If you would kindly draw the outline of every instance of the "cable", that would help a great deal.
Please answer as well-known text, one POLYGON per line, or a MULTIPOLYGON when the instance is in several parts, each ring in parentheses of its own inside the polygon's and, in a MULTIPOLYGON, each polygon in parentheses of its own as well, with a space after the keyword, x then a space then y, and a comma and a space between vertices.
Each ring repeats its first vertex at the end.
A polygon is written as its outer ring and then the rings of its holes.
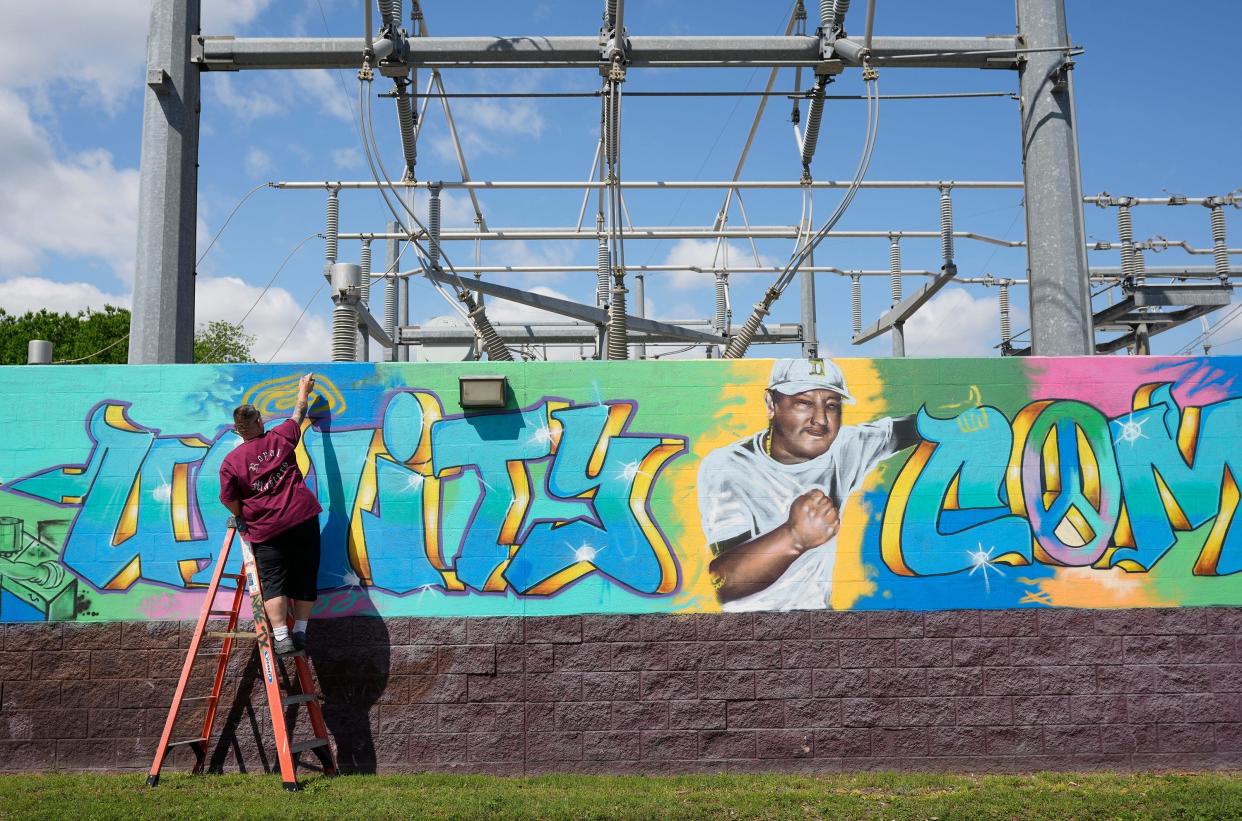
MULTIPOLYGON (((406 231, 409 243, 413 245, 426 270, 432 270, 430 254, 413 236, 406 223, 392 206, 379 178, 380 173, 413 224, 429 237, 429 231, 413 211, 400 197, 384 165, 375 136, 370 98, 366 93, 366 87, 371 81, 372 72, 368 63, 364 63, 363 69, 359 73, 359 102, 364 114, 360 119, 362 142, 374 178, 386 204, 396 220, 406 231), (362 106, 362 99, 365 95, 367 104, 362 106)), ((484 305, 476 301, 447 256, 441 248, 443 266, 435 265, 435 270, 448 270, 456 281, 458 288, 457 298, 465 307, 464 318, 484 342, 484 346, 491 360, 512 361, 512 354, 494 329, 487 317, 484 305)), ((438 291, 459 313, 464 313, 452 301, 437 282, 428 277, 438 291)))
POLYGON ((323 289, 327 283, 325 280, 317 289, 305 305, 299 315, 282 341, 269 357, 268 362, 272 362, 275 356, 282 349, 305 314, 314 300, 323 289))
POLYGON ((121 342, 129 339, 131 333, 127 333, 123 336, 101 349, 93 353, 86 356, 74 359, 60 360, 55 360, 53 364, 70 364, 85 361, 106 352, 121 342))
POLYGON ((850 186, 825 224, 795 252, 772 286, 767 290, 740 331, 730 339, 723 356, 730 359, 741 358, 757 334, 764 318, 769 312, 772 304, 777 300, 792 281, 802 263, 810 256, 844 214, 856 195, 870 165, 877 140, 879 117, 878 76, 874 70, 868 67, 864 70, 868 100, 868 118, 863 150, 856 172, 850 186))
POLYGON ((235 205, 224 222, 212 238, 206 248, 196 261, 196 267, 201 264, 203 260, 231 221, 233 217, 241 207, 253 194, 266 187, 273 187, 272 182, 265 182, 252 189, 243 196, 235 205))
MULTIPOLYGON (((292 258, 305 244, 320 235, 312 233, 295 245, 276 270, 252 305, 235 325, 240 331, 246 320, 268 292, 281 272, 292 258)), ((198 364, 213 358, 220 350, 223 345, 218 345, 211 352, 199 359, 198 364)))

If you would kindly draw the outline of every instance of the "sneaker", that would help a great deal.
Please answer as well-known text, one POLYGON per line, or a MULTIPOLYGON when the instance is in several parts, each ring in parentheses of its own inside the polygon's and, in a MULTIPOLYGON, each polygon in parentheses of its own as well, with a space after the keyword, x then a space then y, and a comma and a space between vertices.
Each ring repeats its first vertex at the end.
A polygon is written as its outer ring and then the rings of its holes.
POLYGON ((305 632, 300 631, 296 631, 289 634, 294 646, 298 650, 304 650, 307 645, 307 637, 305 632))
POLYGON ((277 655, 282 656, 291 654, 297 652, 297 648, 294 641, 290 636, 283 639, 273 639, 272 648, 277 655))

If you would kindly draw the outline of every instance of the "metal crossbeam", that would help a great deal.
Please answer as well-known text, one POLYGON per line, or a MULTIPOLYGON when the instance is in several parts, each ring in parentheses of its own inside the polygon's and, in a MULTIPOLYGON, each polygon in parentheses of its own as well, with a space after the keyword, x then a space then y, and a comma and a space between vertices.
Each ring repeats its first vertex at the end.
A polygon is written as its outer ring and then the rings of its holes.
MULTIPOLYGON (((639 67, 728 66, 819 66, 839 72, 845 65, 839 60, 823 60, 820 38, 813 36, 635 36, 629 37, 627 55, 630 65, 639 67)), ((429 37, 409 38, 405 65, 420 67, 599 67, 601 58, 598 34, 589 36, 429 37)), ((198 36, 193 39, 191 60, 205 70, 322 69, 357 69, 361 64, 365 43, 363 38, 266 37, 198 36)), ((989 68, 1016 68, 1021 47, 1016 36, 952 37, 874 37, 871 49, 872 60, 892 67, 989 68)))
MULTIPOLYGON (((577 344, 594 346, 598 341, 596 324, 585 322, 553 323, 494 323, 494 328, 506 344, 577 344)), ((413 326, 399 328, 399 344, 417 344, 432 343, 466 345, 474 341, 475 336, 469 327, 452 328, 413 326)), ((795 323, 763 325, 756 337, 755 344, 796 343, 802 340, 801 326, 795 323)), ((655 332, 639 332, 633 328, 629 328, 634 338, 648 344, 686 342, 683 336, 670 336, 655 332)), ((671 323, 683 328, 712 328, 712 323, 704 319, 671 323)))
MULTIPOLYGON (((465 279, 449 274, 426 271, 423 276, 443 284, 461 286, 493 296, 598 325, 607 325, 609 312, 596 307, 479 280, 465 279)), ((726 344, 727 340, 720 336, 626 314, 627 327, 631 330, 644 333, 660 334, 672 339, 714 344, 726 344)))
POLYGON ((382 325, 371 313, 366 306, 359 304, 357 308, 360 329, 364 329, 370 337, 386 348, 392 348, 392 340, 382 325))
POLYGON ((941 272, 932 280, 891 308, 875 323, 862 331, 852 339, 852 344, 858 345, 869 341, 901 325, 956 276, 957 270, 955 266, 950 266, 941 272))

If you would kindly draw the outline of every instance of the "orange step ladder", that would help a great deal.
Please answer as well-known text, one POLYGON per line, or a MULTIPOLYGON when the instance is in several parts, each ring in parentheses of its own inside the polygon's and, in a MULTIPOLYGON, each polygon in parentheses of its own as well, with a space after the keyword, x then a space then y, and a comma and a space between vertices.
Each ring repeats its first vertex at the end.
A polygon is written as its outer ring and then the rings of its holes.
POLYGON ((173 747, 188 746, 196 754, 192 774, 203 773, 213 726, 217 714, 226 671, 234 640, 257 640, 260 672, 264 683, 284 788, 292 792, 300 789, 296 775, 297 758, 301 752, 314 751, 326 775, 336 775, 336 770, 313 672, 304 650, 288 655, 295 663, 295 676, 287 678, 272 649, 271 631, 263 607, 263 596, 250 544, 236 532, 234 522, 230 519, 221 550, 187 654, 160 741, 147 780, 149 786, 156 787, 166 755, 173 747), (206 701, 206 712, 199 732, 195 737, 174 741, 172 737, 182 705, 206 701), (216 665, 211 691, 208 695, 187 697, 185 692, 197 660, 215 657, 216 665), (295 742, 290 739, 290 727, 286 722, 285 709, 300 706, 306 709, 313 735, 311 739, 295 742), (236 582, 229 610, 213 609, 222 579, 230 579, 236 582), (224 573, 235 534, 241 543, 243 574, 224 573), (248 590, 253 612, 254 632, 239 632, 237 628, 245 594, 248 590), (211 619, 227 619, 225 630, 207 630, 211 619), (296 685, 296 692, 282 693, 282 678, 296 685), (220 646, 204 648, 204 638, 221 640, 220 646))

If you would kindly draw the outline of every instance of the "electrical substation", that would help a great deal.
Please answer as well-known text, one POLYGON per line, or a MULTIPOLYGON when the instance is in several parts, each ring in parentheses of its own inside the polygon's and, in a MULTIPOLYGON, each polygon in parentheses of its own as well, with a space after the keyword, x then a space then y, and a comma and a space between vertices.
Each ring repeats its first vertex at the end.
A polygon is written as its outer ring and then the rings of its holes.
POLYGON ((356 180, 275 180, 267 185, 283 192, 315 190, 324 196, 323 275, 332 304, 332 360, 511 359, 560 346, 585 359, 647 359, 650 345, 706 357, 741 358, 767 345, 800 346, 802 356, 818 356, 821 323, 849 324, 854 345, 888 335, 894 356, 906 356, 905 327, 948 284, 995 291, 1001 355, 1076 355, 1117 352, 1150 353, 1150 337, 1197 320, 1203 331, 1184 348, 1211 347, 1208 314, 1231 304, 1233 278, 1226 215, 1242 205, 1239 192, 1208 191, 1161 196, 1085 194, 1081 184, 1073 69, 1082 48, 1068 37, 1064 0, 1019 0, 1010 36, 889 36, 876 21, 877 0, 794 2, 782 34, 743 36, 650 36, 629 27, 624 0, 602 0, 600 28, 577 36, 434 36, 419 0, 364 3, 357 13, 357 37, 239 37, 200 30, 200 0, 157 3, 151 25, 142 148, 137 272, 130 363, 189 362, 192 348, 201 85, 215 73, 333 69, 356 78, 357 131, 368 174, 356 180), (598 103, 595 148, 588 175, 568 166, 560 179, 473 179, 453 102, 490 93, 450 93, 444 72, 478 69, 595 69, 596 89, 526 96, 593 98, 598 103), (673 68, 701 73, 740 66, 765 72, 763 92, 735 92, 755 110, 730 179, 642 179, 623 167, 627 141, 641 138, 627 128, 624 101, 667 95, 695 104, 694 90, 629 90, 626 82, 639 73, 653 82, 673 68), (948 98, 1009 97, 1020 111, 1005 139, 1022 158, 1022 179, 877 179, 869 173, 885 106, 909 97, 948 98), (861 78, 867 115, 861 139, 831 145, 835 153, 857 144, 848 179, 822 178, 826 112, 846 96, 828 93, 842 75, 861 78), (865 230, 836 228, 856 199, 888 191, 923 192, 938 231, 883 224, 865 230), (529 226, 500 226, 488 220, 487 198, 505 192, 558 192, 580 204, 573 224, 541 224, 535 209, 529 226), (644 291, 655 278, 689 270, 705 276, 715 310, 691 317, 650 316, 644 291), (1026 231, 1021 239, 982 233, 954 217, 959 200, 986 191, 1011 191, 1021 199, 1026 231), (510 242, 591 243, 596 264, 524 265, 482 264, 481 245, 510 242), (689 191, 713 191, 721 202, 712 219, 687 226, 647 222, 626 195, 682 196, 689 191), (746 171, 756 132, 765 116, 791 119, 795 143, 784 178, 754 179, 746 171), (1132 214, 1173 208, 1200 210, 1212 244, 1136 234, 1132 214), (957 250, 965 243, 1025 250, 1025 269, 968 276, 959 270, 957 250), (441 118, 452 145, 456 176, 432 180, 420 172, 420 133, 430 118, 441 118), (692 240, 716 243, 711 266, 656 264, 633 251, 649 240, 692 240), (505 283, 506 274, 594 276, 594 301, 565 300, 505 283), (773 224, 751 223, 745 198, 781 190, 801 199, 800 212, 773 224), (933 71, 945 80, 942 93, 885 96, 878 88, 881 74, 933 71), (454 316, 413 325, 410 288, 418 279, 448 301, 454 316), (346 196, 367 188, 382 199, 386 217, 380 224, 359 225, 346 196), (492 321, 488 306, 505 301, 555 315, 556 321, 492 321), (1115 236, 1091 239, 1083 226, 1086 207, 1115 214, 1115 236), (443 226, 443 199, 451 195, 468 198, 472 227, 443 226), (985 72, 1002 88, 996 92, 956 91, 951 85, 963 70, 985 72), (835 263, 843 243, 863 244, 877 263, 861 267, 835 263), (827 317, 815 297, 827 278, 847 295, 827 317), (735 299, 738 275, 766 282, 757 301, 735 299), (386 156, 376 134, 398 133, 401 155, 386 156), (866 281, 887 280, 887 299, 863 298, 866 281), (916 242, 939 243, 934 263, 907 250, 916 242), (787 242, 780 259, 759 252, 756 242, 787 242), (1153 254, 1171 250, 1171 264, 1148 265, 1153 254), (1015 315, 1014 304, 1029 306, 1029 318, 1015 315), (754 253, 729 251, 734 240, 754 253))

